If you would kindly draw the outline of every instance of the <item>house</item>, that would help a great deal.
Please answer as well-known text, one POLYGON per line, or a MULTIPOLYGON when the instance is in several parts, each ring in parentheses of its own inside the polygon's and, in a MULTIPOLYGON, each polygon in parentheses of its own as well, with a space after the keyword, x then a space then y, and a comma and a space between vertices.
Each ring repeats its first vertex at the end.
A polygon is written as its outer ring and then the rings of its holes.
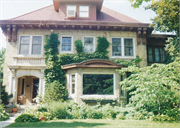
MULTIPOLYGON (((137 55, 143 60, 140 63, 140 67, 144 67, 155 62, 160 63, 164 63, 165 53, 163 48, 165 43, 166 35, 161 35, 151 34, 154 29, 147 24, 110 9, 102 6, 104 0, 53 0, 53 5, 45 7, 35 11, 7 20, 0 20, 0 26, 7 39, 5 61, 3 84, 6 88, 9 94, 13 93, 14 98, 14 102, 24 104, 30 104, 34 101, 31 100, 36 97, 37 93, 43 96, 45 91, 45 85, 44 70, 46 69, 44 51, 45 35, 50 34, 52 29, 55 33, 59 33, 59 38, 60 42, 59 49, 59 53, 67 53, 72 54, 76 53, 74 41, 79 39, 82 40, 85 52, 94 52, 97 44, 97 37, 102 36, 106 37, 111 44, 108 48, 110 59, 133 60, 137 55)), ((78 64, 72 64, 63 66, 63 69, 66 70, 67 86, 69 93, 69 97, 78 103, 87 102, 91 99, 105 99, 113 101, 115 100, 119 103, 126 103, 127 96, 125 91, 121 90, 118 83, 127 76, 122 76, 115 70, 121 68, 122 66, 107 60, 96 60, 92 59, 78 64), (100 83, 104 80, 110 80, 112 81, 111 85, 106 86, 111 89, 104 94, 102 90, 98 92, 98 88, 93 91, 89 91, 91 86, 90 81, 95 78, 101 80, 100 83), (83 80, 87 77, 87 81, 83 80)))

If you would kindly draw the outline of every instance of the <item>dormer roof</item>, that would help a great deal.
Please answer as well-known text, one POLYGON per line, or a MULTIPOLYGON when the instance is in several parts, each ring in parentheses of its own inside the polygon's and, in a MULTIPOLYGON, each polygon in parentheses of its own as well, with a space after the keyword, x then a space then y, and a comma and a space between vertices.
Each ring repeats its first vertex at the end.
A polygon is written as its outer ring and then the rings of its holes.
POLYGON ((69 4, 73 4, 71 3, 76 4, 96 4, 97 10, 98 11, 100 11, 103 3, 103 0, 53 0, 54 8, 55 11, 59 11, 59 5, 63 3, 69 4))

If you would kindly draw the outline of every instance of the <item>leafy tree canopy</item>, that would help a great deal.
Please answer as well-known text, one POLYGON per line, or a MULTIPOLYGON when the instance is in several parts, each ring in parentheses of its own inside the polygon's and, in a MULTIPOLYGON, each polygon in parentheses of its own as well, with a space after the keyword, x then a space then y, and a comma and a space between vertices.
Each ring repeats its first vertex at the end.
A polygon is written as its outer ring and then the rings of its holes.
POLYGON ((144 68, 140 68, 133 66, 131 66, 127 68, 122 68, 121 70, 117 70, 121 73, 119 74, 123 74, 127 72, 132 72, 133 74, 129 77, 120 83, 120 85, 122 85, 124 89, 129 90, 127 91, 136 90, 131 92, 132 96, 130 99, 132 105, 137 107, 138 108, 142 108, 155 113, 153 114, 167 114, 168 111, 174 109, 178 109, 179 100, 180 94, 179 95, 180 85, 179 83, 180 79, 180 58, 177 57, 175 61, 174 62, 167 65, 161 64, 154 64, 150 66, 144 68))
POLYGON ((175 31, 178 36, 179 32, 179 0, 130 0, 131 3, 132 1, 132 5, 134 8, 138 8, 143 2, 147 2, 152 1, 152 2, 153 3, 148 6, 144 8, 149 9, 150 9, 154 11, 155 12, 157 16, 156 16, 152 19, 155 29, 155 30, 165 32, 170 32, 175 31))

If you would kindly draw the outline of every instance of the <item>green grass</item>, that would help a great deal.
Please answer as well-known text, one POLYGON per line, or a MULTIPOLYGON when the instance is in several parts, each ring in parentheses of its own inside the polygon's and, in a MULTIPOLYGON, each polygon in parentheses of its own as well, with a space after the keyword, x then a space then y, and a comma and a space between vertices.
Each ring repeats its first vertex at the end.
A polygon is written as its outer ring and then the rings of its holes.
POLYGON ((8 126, 6 127, 120 127, 124 128, 125 127, 130 128, 134 127, 141 128, 147 127, 145 128, 178 128, 180 127, 180 123, 178 122, 162 122, 164 123, 159 122, 149 121, 131 120, 114 120, 102 119, 96 120, 90 119, 80 120, 76 119, 72 120, 68 119, 66 120, 55 120, 43 122, 39 122, 23 123, 15 123, 11 124, 8 126))

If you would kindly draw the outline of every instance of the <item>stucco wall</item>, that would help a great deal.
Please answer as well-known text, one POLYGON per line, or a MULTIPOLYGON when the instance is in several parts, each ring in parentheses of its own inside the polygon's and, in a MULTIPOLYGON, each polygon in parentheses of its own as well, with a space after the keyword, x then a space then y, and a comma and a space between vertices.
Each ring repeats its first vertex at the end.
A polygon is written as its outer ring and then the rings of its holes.
MULTIPOLYGON (((58 33, 60 42, 61 42, 61 36, 65 35, 66 36, 71 36, 73 37, 73 41, 74 43, 74 41, 79 39, 83 41, 83 37, 86 36, 94 36, 95 38, 95 47, 96 49, 97 41, 97 37, 101 36, 105 36, 110 43, 111 43, 111 38, 114 37, 129 37, 134 38, 135 46, 135 56, 141 56, 139 57, 144 59, 142 61, 140 64, 141 67, 143 67, 147 66, 147 60, 146 49, 146 45, 140 44, 141 45, 137 45, 136 32, 132 32, 116 31, 103 31, 85 30, 55 30, 52 32, 58 33)), ((14 55, 18 55, 19 41, 19 36, 22 35, 43 35, 43 46, 45 43, 45 35, 49 35, 51 32, 51 30, 33 29, 19 29, 18 31, 17 42, 7 42, 6 55, 5 54, 4 78, 3 85, 7 85, 7 91, 8 89, 8 88, 10 80, 9 75, 10 77, 11 73, 7 66, 13 64, 13 57, 14 55)), ((110 51, 109 54, 110 59, 113 59, 130 60, 134 58, 111 58, 111 45, 110 45, 107 50, 110 51)), ((75 47, 73 43, 73 53, 76 53, 75 47)), ((58 47, 60 51, 60 44, 58 47)), ((44 48, 43 51, 44 53, 44 48)))

